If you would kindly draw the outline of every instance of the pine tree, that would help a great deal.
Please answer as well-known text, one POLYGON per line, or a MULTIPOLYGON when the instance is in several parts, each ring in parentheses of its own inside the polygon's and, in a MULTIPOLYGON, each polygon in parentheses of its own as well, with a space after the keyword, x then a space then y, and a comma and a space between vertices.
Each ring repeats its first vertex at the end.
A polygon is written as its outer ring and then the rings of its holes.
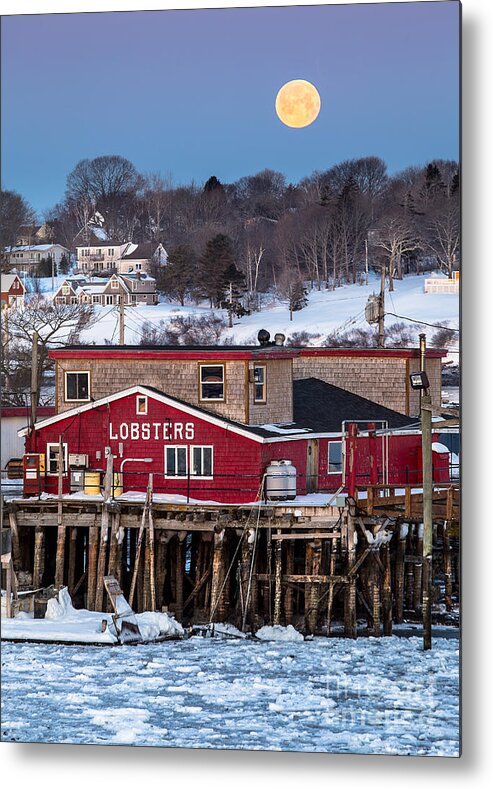
POLYGON ((197 294, 209 299, 211 306, 219 306, 224 294, 225 282, 224 277, 225 273, 231 266, 235 267, 233 247, 230 238, 223 234, 218 234, 207 242, 206 247, 199 260, 197 283, 197 294))
POLYGON ((192 247, 188 245, 179 245, 169 252, 166 266, 159 269, 158 282, 158 286, 165 294, 178 299, 183 307, 186 296, 193 288, 195 278, 197 269, 197 261, 195 253, 192 247))

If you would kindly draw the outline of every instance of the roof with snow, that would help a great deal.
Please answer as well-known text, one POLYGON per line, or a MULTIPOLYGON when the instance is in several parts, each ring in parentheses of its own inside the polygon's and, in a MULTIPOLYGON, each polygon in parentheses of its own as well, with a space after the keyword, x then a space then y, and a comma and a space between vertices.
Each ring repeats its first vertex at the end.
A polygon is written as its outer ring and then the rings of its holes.
POLYGON ((5 274, 1 273, 1 292, 4 293, 9 291, 12 285, 16 279, 21 283, 23 291, 25 290, 24 285, 20 277, 16 274, 5 274))
POLYGON ((13 252, 26 252, 24 251, 41 252, 48 251, 56 247, 63 249, 67 249, 60 244, 56 243, 46 243, 48 244, 30 245, 23 245, 7 247, 4 251, 8 253, 13 252))

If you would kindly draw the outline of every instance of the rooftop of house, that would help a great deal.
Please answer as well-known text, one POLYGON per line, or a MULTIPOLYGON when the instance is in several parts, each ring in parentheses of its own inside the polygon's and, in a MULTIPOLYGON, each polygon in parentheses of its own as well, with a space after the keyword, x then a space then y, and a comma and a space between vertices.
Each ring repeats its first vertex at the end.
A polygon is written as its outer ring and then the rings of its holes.
POLYGON ((11 287, 13 283, 16 279, 21 283, 23 291, 25 288, 20 277, 16 274, 5 274, 1 273, 1 291, 4 292, 8 291, 11 287))
POLYGON ((369 422, 387 422, 389 428, 402 428, 414 423, 415 419, 392 410, 351 392, 315 378, 300 379, 293 382, 293 409, 294 423, 300 427, 307 428, 315 432, 336 432, 341 430, 342 421, 347 420, 369 422))
MULTIPOLYGON (((126 345, 119 346, 97 345, 68 345, 63 348, 49 353, 55 357, 86 356, 96 355, 100 357, 114 358, 132 355, 141 357, 145 354, 153 357, 160 356, 165 357, 170 354, 189 354, 192 359, 193 354, 223 356, 242 358, 253 355, 264 354, 271 356, 278 354, 285 358, 298 356, 323 357, 376 357, 419 358, 419 348, 335 348, 315 346, 292 347, 283 344, 267 343, 269 344, 243 345, 126 345)), ((447 355, 447 350, 431 348, 426 351, 427 358, 441 358, 447 355)), ((127 277, 130 275, 119 275, 127 277)))
POLYGON ((5 252, 9 253, 12 252, 21 252, 28 251, 39 252, 48 251, 52 249, 53 247, 58 246, 64 249, 66 248, 57 243, 53 242, 53 243, 40 244, 34 245, 24 245, 10 246, 5 248, 5 252))
POLYGON ((146 242, 135 245, 132 244, 133 249, 129 249, 129 251, 125 253, 123 257, 125 260, 132 259, 151 259, 155 253, 160 243, 154 242, 146 242))

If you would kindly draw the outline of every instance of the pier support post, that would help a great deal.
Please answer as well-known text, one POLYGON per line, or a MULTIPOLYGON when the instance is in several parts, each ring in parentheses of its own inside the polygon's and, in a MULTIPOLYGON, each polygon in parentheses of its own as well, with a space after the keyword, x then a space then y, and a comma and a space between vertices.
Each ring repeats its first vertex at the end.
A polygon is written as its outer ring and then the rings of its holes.
MULTIPOLYGON (((275 581, 274 604, 274 625, 281 625, 281 608, 282 586, 282 541, 279 539, 275 541, 275 581)), ((280 529, 278 529, 276 534, 280 535, 281 533, 280 529)))
POLYGON ((384 636, 392 636, 392 603, 391 574, 390 547, 388 543, 383 546, 383 565, 384 569, 382 595, 382 606, 383 632, 384 636))
POLYGON ((87 606, 88 610, 95 610, 98 559, 98 542, 99 530, 98 526, 90 526, 89 529, 88 550, 87 571, 87 606))
POLYGON ((348 513, 346 526, 347 560, 347 573, 349 577, 345 592, 344 619, 344 633, 346 637, 355 639, 357 635, 356 600, 356 577, 350 573, 355 563, 356 551, 354 518, 348 513))
POLYGON ((183 615, 184 587, 184 564, 185 554, 184 556, 185 541, 187 534, 186 532, 179 532, 177 536, 176 545, 176 571, 175 594, 175 601, 174 610, 177 621, 181 621, 183 615))
POLYGON ((395 621, 399 624, 403 622, 404 602, 405 565, 404 565, 406 542, 409 528, 407 523, 402 523, 398 526, 395 562, 395 621))
POLYGON ((220 622, 224 620, 225 612, 224 591, 221 591, 224 580, 224 555, 225 531, 222 529, 214 534, 214 539, 212 569, 211 597, 210 612, 210 621, 215 622, 220 622))
POLYGON ((413 582, 413 607, 416 613, 420 613, 422 609, 422 586, 423 564, 422 560, 423 552, 423 524, 418 524, 416 528, 416 549, 415 553, 417 561, 414 565, 413 582))
MULTIPOLYGON (((293 618, 293 589, 292 585, 288 583, 285 590, 285 619, 286 625, 292 624, 293 618)), ((286 575, 292 575, 294 571, 294 542, 288 539, 286 546, 286 575)))
POLYGON ((76 553, 77 543, 77 527, 70 527, 69 532, 68 564, 68 569, 67 584, 70 592, 72 593, 75 586, 76 553))
POLYGON ((39 589, 42 585, 45 566, 45 534, 44 527, 39 525, 35 527, 34 544, 33 578, 33 589, 39 589))

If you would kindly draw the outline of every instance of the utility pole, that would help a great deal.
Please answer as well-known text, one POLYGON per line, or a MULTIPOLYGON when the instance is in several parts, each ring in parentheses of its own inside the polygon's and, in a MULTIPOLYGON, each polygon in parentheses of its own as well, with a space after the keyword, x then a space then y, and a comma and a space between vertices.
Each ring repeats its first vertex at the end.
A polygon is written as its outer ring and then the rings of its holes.
POLYGON ((39 336, 37 330, 33 331, 32 344, 31 378, 31 429, 33 429, 36 422, 38 391, 38 344, 39 336))
POLYGON ((233 284, 231 281, 229 284, 229 303, 228 318, 229 316, 228 324, 229 328, 232 328, 233 324, 232 317, 233 295, 233 284))
POLYGON ((124 306, 125 308, 124 299, 124 295, 122 294, 120 295, 119 312, 119 345, 125 345, 125 332, 124 311, 124 306))
POLYGON ((1 313, 4 315, 4 334, 5 338, 4 351, 5 380, 5 388, 7 392, 10 390, 10 361, 9 357, 10 353, 10 344, 9 321, 9 312, 10 306, 8 301, 1 313))
POLYGON ((381 348, 385 347, 385 335, 384 331, 385 309, 385 279, 386 267, 384 262, 382 262, 381 271, 381 279, 379 299, 378 335, 378 347, 381 348))
MULTIPOLYGON (((432 408, 431 397, 428 387, 422 390, 421 405, 422 454, 423 478, 423 593, 422 597, 423 619, 423 650, 429 650, 432 646, 431 619, 432 573, 433 510, 433 479, 432 456, 432 408)), ((420 356, 422 360, 422 372, 426 372, 426 334, 420 334, 420 356)))
POLYGON ((369 270, 368 249, 368 238, 366 238, 365 241, 365 271, 366 275, 365 282, 366 286, 368 286, 369 280, 369 270))
POLYGON ((54 295, 55 287, 55 258, 54 251, 51 255, 51 268, 52 288, 52 292, 54 295))

